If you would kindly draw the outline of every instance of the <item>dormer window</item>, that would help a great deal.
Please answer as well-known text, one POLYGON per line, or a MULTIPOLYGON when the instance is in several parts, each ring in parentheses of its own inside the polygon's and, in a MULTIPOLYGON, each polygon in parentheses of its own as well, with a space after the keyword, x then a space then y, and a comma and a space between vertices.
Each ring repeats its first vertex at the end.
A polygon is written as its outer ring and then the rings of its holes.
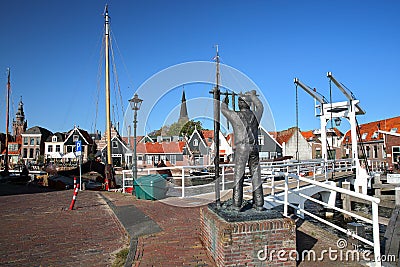
POLYGON ((365 140, 368 134, 369 133, 363 133, 362 138, 362 140, 365 140))
POLYGON ((193 146, 198 146, 198 139, 194 139, 193 144, 193 146))
POLYGON ((57 136, 53 136, 52 138, 52 142, 57 142, 57 136))
POLYGON ((113 141, 112 143, 113 147, 112 145, 113 148, 118 148, 118 142, 117 141, 113 141))
POLYGON ((393 128, 389 131, 392 133, 396 133, 398 129, 399 128, 393 128))
POLYGON ((371 137, 372 139, 376 139, 377 138, 379 133, 376 131, 375 131, 371 137))
POLYGON ((79 140, 79 135, 73 135, 73 142, 75 142, 79 140))

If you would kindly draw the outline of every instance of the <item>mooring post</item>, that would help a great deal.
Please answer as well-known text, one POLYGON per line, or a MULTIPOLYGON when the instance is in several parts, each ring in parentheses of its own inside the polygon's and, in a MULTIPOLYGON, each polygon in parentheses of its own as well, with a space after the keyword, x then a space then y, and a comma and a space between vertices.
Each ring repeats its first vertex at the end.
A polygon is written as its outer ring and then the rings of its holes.
MULTIPOLYGON (((351 196, 347 194, 343 194, 342 192, 341 196, 343 209, 350 212, 351 210, 351 196)), ((350 182, 344 181, 346 182, 342 182, 342 188, 350 191, 350 182)), ((347 214, 343 214, 344 218, 344 222, 345 220, 347 222, 352 220, 351 216, 347 214)))
POLYGON ((382 182, 380 178, 380 174, 375 174, 374 177, 374 183, 377 187, 375 189, 375 197, 378 197, 378 199, 381 195, 381 188, 382 182))

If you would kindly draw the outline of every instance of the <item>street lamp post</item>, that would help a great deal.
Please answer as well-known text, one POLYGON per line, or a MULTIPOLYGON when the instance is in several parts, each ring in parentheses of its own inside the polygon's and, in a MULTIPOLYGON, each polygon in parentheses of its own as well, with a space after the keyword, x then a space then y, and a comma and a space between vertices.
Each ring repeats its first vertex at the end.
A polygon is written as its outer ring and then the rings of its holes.
MULTIPOLYGON (((133 173, 133 184, 137 177, 137 150, 136 152, 137 142, 136 143, 137 136, 136 132, 137 126, 137 111, 139 110, 143 100, 139 98, 136 92, 133 98, 129 100, 130 104, 131 107, 134 112, 134 121, 133 119, 134 126, 134 140, 133 163, 132 171, 133 173)), ((132 193, 133 195, 133 191, 132 189, 132 193)))

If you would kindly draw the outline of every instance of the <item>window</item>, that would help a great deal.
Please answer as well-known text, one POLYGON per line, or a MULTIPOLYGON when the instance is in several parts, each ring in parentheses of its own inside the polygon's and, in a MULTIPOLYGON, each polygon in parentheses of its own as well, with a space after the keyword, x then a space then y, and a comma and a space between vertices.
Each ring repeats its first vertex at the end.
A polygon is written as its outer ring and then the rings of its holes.
POLYGON ((73 142, 75 142, 79 140, 79 135, 73 135, 73 142))
POLYGON ((369 158, 370 158, 370 147, 368 146, 366 146, 366 157, 369 158))
POLYGON ((34 149, 32 148, 29 149, 29 154, 28 158, 33 158, 34 156, 34 149))
POLYGON ((270 152, 270 158, 273 159, 277 157, 277 152, 270 152))
POLYGON ((392 160, 393 164, 395 162, 399 162, 400 160, 400 146, 393 146, 392 149, 392 160))
POLYGON ((34 140, 35 142, 34 138, 31 138, 30 141, 30 145, 34 145, 34 140))
POLYGON ((52 142, 57 142, 57 136, 53 136, 52 138, 52 142))
POLYGON ((259 135, 258 138, 259 145, 262 146, 264 145, 264 136, 263 135, 259 135))
POLYGON ((154 164, 158 164, 159 158, 159 156, 157 155, 155 156, 154 157, 154 164))
POLYGON ((374 158, 378 158, 378 146, 376 145, 375 144, 374 149, 373 156, 374 158))
POLYGON ((112 144, 113 149, 114 148, 118 148, 118 142, 117 141, 113 141, 112 144))
POLYGON ((161 162, 162 160, 165 164, 166 160, 166 155, 161 155, 161 162))
POLYGON ((193 146, 198 146, 198 139, 194 139, 193 144, 193 146))
POLYGON ((54 146, 50 145, 48 147, 48 152, 53 152, 53 147, 54 146))
POLYGON ((362 140, 365 140, 368 134, 369 133, 363 133, 362 136, 362 140))
POLYGON ((147 154, 146 160, 147 158, 146 163, 149 165, 153 164, 152 163, 152 156, 148 155, 147 154))
POLYGON ((67 146, 67 153, 73 152, 72 151, 72 146, 67 146))
POLYGON ((389 131, 392 133, 396 133, 398 128, 393 128, 389 131))
POLYGON ((56 145, 55 150, 56 152, 60 152, 61 150, 60 149, 60 145, 56 145))
POLYGON ((24 145, 28 145, 28 138, 26 137, 24 137, 23 141, 24 145))
POLYGON ((40 145, 40 138, 36 138, 36 145, 40 145))
POLYGON ((170 163, 174 165, 176 164, 176 155, 170 155, 170 163))
POLYGON ((376 139, 378 137, 378 133, 376 130, 371 137, 372 139, 376 139))
POLYGON ((24 148, 23 151, 23 158, 27 158, 27 148, 24 148))

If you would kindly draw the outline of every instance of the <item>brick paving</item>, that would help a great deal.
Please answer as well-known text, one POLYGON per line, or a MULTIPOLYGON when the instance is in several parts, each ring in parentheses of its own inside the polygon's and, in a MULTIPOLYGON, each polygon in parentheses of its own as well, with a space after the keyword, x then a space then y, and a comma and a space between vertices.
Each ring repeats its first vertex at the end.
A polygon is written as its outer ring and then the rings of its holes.
POLYGON ((132 196, 112 193, 105 193, 103 194, 117 206, 133 204, 147 215, 159 225, 163 231, 158 233, 139 237, 133 266, 215 266, 214 262, 207 256, 206 251, 200 242, 199 233, 200 232, 199 207, 189 208, 178 207, 165 204, 159 201, 137 200, 132 196))
MULTIPOLYGON (((79 193, 74 211, 66 210, 71 202, 73 190, 42 193, 0 196, 0 266, 110 266, 113 260, 113 255, 128 244, 128 238, 125 231, 118 220, 98 193, 93 191, 83 191, 79 193)), ((2 183, 1 187, 7 186, 2 183)))
MULTIPOLYGON (((110 266, 117 251, 128 246, 129 242, 126 231, 101 196, 105 197, 118 207, 133 205, 161 227, 161 232, 138 236, 133 266, 215 266, 214 261, 207 256, 206 252, 199 239, 200 226, 199 213, 200 207, 177 207, 184 204, 181 199, 176 199, 176 205, 171 205, 172 201, 168 204, 158 201, 138 200, 133 196, 119 193, 84 191, 79 193, 74 211, 67 211, 72 197, 72 190, 19 195, 0 196, 0 266, 110 266)), ((318 254, 321 250, 336 247, 337 237, 305 221, 297 230, 298 244, 298 249, 314 249, 318 254)), ((356 266, 356 263, 332 262, 325 258, 323 262, 323 266, 356 266)), ((311 262, 306 260, 301 262, 298 266, 320 266, 322 262, 311 262)))

